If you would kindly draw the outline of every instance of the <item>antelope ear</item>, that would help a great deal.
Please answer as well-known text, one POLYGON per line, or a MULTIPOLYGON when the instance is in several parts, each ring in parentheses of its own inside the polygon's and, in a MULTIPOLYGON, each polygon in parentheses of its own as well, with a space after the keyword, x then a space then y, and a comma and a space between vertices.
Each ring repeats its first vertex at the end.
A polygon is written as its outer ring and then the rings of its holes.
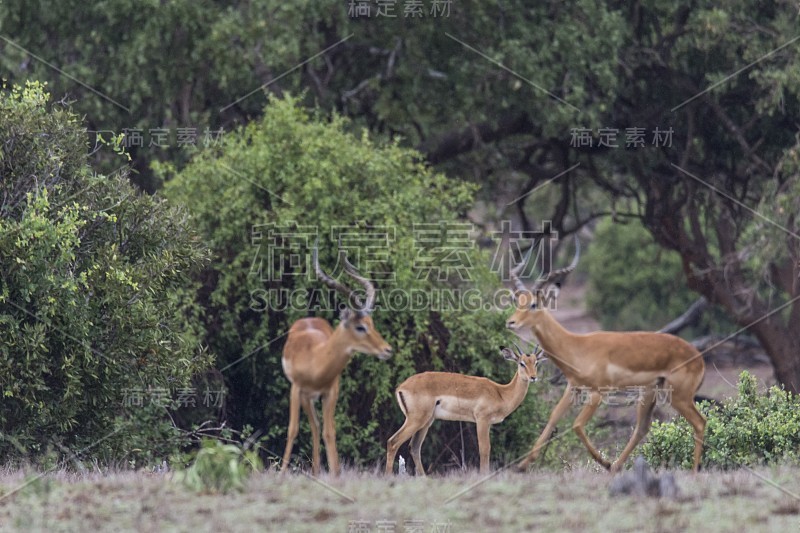
POLYGON ((517 362, 519 361, 519 356, 510 349, 505 347, 502 347, 500 351, 503 356, 506 360, 511 360, 517 362))

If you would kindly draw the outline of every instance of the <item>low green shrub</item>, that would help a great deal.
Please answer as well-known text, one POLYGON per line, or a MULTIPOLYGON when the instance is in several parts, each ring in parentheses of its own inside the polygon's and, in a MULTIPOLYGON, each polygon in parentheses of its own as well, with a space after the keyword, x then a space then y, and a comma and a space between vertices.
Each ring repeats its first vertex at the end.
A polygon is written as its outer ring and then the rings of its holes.
MULTIPOLYGON (((767 464, 796 459, 800 445, 800 397, 774 385, 763 395, 757 391, 757 378, 745 371, 740 374, 737 398, 721 405, 714 405, 704 402, 699 405, 707 419, 702 467, 732 468, 748 465, 767 464)), ((669 422, 655 422, 649 434, 649 439, 642 447, 642 452, 650 464, 671 467, 692 467, 693 440, 691 428, 686 420, 681 417, 669 422)))
POLYGON ((256 450, 235 444, 227 444, 215 439, 205 439, 196 454, 194 461, 187 469, 178 471, 175 476, 175 480, 197 492, 209 492, 226 493, 232 490, 242 490, 246 480, 251 473, 261 471, 263 466, 256 450))

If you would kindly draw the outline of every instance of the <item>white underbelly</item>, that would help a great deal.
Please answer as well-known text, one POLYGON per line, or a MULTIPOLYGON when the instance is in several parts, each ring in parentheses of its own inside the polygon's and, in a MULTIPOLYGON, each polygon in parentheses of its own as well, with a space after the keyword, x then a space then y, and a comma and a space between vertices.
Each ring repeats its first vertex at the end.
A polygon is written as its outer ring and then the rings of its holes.
POLYGON ((444 396, 439 398, 434 410, 434 418, 442 420, 474 422, 474 418, 472 411, 461 399, 454 397, 444 396))

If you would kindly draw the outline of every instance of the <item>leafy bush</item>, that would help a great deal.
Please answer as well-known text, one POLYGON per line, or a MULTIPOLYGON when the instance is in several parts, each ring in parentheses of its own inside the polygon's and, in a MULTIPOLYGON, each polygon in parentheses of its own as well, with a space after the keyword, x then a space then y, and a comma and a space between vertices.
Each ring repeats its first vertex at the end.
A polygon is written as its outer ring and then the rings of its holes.
POLYGON ((177 437, 163 404, 124 405, 131 390, 164 389, 171 391, 189 385, 191 376, 209 365, 209 355, 199 349, 200 332, 196 306, 190 296, 190 272, 202 265, 204 248, 187 226, 185 215, 162 199, 138 194, 123 176, 95 176, 87 164, 86 133, 75 116, 65 109, 47 106, 48 94, 36 83, 0 92, 0 335, 0 388, 3 397, 0 412, 0 458, 37 457, 54 448, 59 454, 66 448, 108 460, 147 460, 168 455, 177 437))
MULTIPOLYGON (((415 224, 432 224, 439 229, 457 223, 472 203, 473 187, 431 171, 414 151, 349 133, 345 119, 313 116, 291 98, 272 100, 263 117, 224 137, 221 146, 197 152, 191 164, 178 172, 166 165, 157 168, 167 180, 166 196, 187 206, 215 257, 211 267, 199 277, 204 282, 197 299, 206 310, 207 340, 229 385, 228 410, 233 428, 251 424, 263 431, 268 449, 278 456, 284 447, 288 421, 288 384, 280 364, 283 336, 295 319, 314 314, 336 322, 330 301, 310 299, 288 308, 265 304, 264 294, 270 290, 319 290, 323 285, 303 268, 308 264, 285 257, 278 264, 270 263, 270 250, 290 250, 308 259, 308 245, 319 237, 321 264, 331 271, 337 263, 335 227, 349 227, 365 238, 347 252, 358 268, 375 279, 379 293, 374 317, 377 328, 393 346, 395 354, 388 362, 357 355, 344 371, 337 411, 338 448, 344 462, 362 464, 382 460, 387 438, 399 427, 403 417, 393 394, 394 387, 414 372, 435 369, 509 379, 513 371, 498 353, 498 347, 509 342, 504 313, 484 307, 490 293, 500 286, 500 280, 488 269, 489 258, 469 244, 461 256, 470 262, 469 281, 452 275, 440 282, 436 276, 422 276, 416 267, 421 253, 414 231, 415 224), (480 305, 475 309, 423 306, 399 309, 391 308, 385 296, 394 289, 415 291, 429 299, 437 289, 477 289, 480 305), (381 238, 381 256, 365 267, 364 260, 370 238, 381 238), (270 229, 283 232, 270 249, 270 229), (385 241, 387 227, 392 237, 385 241)), ((430 438, 429 453, 437 453, 458 437, 458 425, 448 425, 430 438)), ((520 441, 522 426, 509 426, 504 446, 531 446, 527 435, 520 441)), ((303 419, 297 451, 301 455, 310 453, 308 426, 303 419)), ((470 430, 471 449, 478 449, 470 430)))
POLYGON ((235 444, 226 444, 216 439, 207 439, 202 442, 201 448, 196 452, 193 463, 187 469, 176 472, 175 480, 198 492, 213 492, 226 493, 232 490, 242 490, 247 477, 253 472, 261 471, 263 466, 257 453, 252 449, 247 449, 235 444))
MULTIPOLYGON (((702 402, 701 409, 707 417, 704 451, 702 465, 706 467, 730 468, 745 465, 776 463, 787 458, 796 459, 800 445, 800 397, 773 385, 764 395, 757 392, 757 378, 745 371, 740 376, 738 384, 738 397, 718 407, 702 402)), ((689 424, 682 417, 670 422, 654 422, 647 441, 642 447, 642 452, 651 464, 690 468, 692 464, 693 438, 689 424)))

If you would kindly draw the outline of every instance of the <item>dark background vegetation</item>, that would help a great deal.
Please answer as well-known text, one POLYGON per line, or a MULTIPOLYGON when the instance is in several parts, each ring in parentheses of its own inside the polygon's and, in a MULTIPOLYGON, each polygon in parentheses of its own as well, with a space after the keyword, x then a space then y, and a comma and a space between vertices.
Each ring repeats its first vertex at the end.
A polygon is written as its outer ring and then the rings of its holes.
MULTIPOLYGON (((581 268, 590 277, 589 307, 608 329, 658 329, 702 294, 713 309, 688 335, 729 334, 745 326, 770 358, 778 382, 790 392, 800 389, 799 221, 800 185, 798 20, 795 2, 531 2, 454 2, 447 17, 434 17, 426 1, 424 17, 404 17, 401 2, 395 16, 348 17, 348 2, 210 1, 11 1, 0 3, 0 225, 0 381, 2 392, 0 457, 4 459, 85 447, 115 431, 99 448, 108 460, 156 461, 180 450, 198 434, 198 424, 258 432, 266 449, 280 453, 288 414, 287 383, 280 368, 281 334, 306 311, 255 311, 250 291, 271 286, 310 288, 319 285, 287 265, 271 283, 251 275, 258 248, 251 241, 254 226, 276 224, 318 225, 326 238, 333 226, 396 227, 396 236, 379 271, 395 278, 378 286, 421 289, 475 287, 487 294, 502 282, 489 268, 503 219, 526 231, 549 219, 559 236, 593 237, 581 268), (413 224, 442 221, 475 224, 472 280, 418 279, 413 271, 413 224), (225 389, 223 406, 189 409, 178 405, 130 407, 128 393, 133 389, 225 389), (121 147, 116 133, 143 130, 145 146, 121 147), (196 128, 196 146, 178 146, 178 128, 196 128), (626 146, 627 128, 643 129, 643 145, 626 146), (592 146, 576 146, 572 137, 579 128, 590 131, 592 146), (151 146, 151 129, 167 130, 166 146, 151 146), (616 142, 600 143, 602 129, 617 129, 616 142), (670 142, 653 143, 655 129, 672 132, 670 142)), ((357 356, 345 371, 338 415, 340 450, 346 461, 370 465, 381 457, 385 441, 401 421, 391 389, 414 371, 442 369, 509 380, 513 371, 496 352, 507 341, 503 314, 490 310, 393 312, 377 309, 376 324, 398 352, 388 364, 357 356)), ((493 445, 495 458, 512 456, 530 445, 548 407, 530 400, 501 427, 493 445)), ((460 447, 459 427, 453 423, 433 434, 426 452, 436 468, 454 459, 440 452, 460 447)), ((330 269, 335 261, 335 243, 323 237, 321 259, 330 269)), ((301 438, 301 456, 308 453, 308 438, 301 438)))

